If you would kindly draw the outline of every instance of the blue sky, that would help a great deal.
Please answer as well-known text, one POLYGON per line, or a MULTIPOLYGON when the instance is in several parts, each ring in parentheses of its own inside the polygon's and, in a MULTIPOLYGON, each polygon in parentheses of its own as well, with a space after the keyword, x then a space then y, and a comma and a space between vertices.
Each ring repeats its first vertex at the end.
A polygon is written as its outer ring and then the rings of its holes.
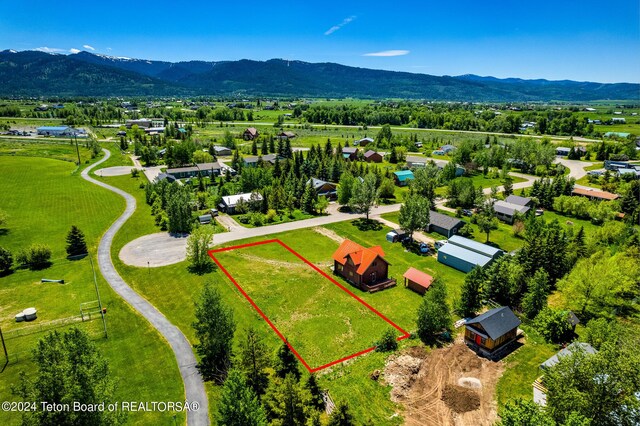
POLYGON ((74 49, 125 57, 175 61, 196 59, 205 60, 222 60, 282 58, 312 62, 334 62, 353 66, 439 75, 473 74, 506 77, 561 79, 607 82, 640 82, 640 2, 636 0, 613 0, 608 2, 585 0, 578 2, 540 0, 536 2, 505 0, 492 2, 470 1, 354 1, 292 2, 242 1, 172 2, 157 0, 95 2, 71 0, 56 2, 36 0, 20 0, 3 4, 0 16, 0 49, 28 50, 42 48, 67 53, 74 49))

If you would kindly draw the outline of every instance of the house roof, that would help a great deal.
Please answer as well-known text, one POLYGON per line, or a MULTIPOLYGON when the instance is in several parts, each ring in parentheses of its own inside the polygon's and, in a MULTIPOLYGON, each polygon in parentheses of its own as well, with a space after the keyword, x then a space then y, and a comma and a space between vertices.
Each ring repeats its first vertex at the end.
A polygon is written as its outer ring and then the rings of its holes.
POLYGON ((267 155, 259 156, 252 156, 244 157, 244 161, 246 164, 257 163, 261 156, 263 162, 274 162, 277 156, 276 154, 265 154, 267 155))
POLYGON ((374 142, 374 139, 369 137, 366 137, 361 139, 357 142, 361 142, 365 141, 370 143, 374 142))
POLYGON ((471 320, 466 321, 466 325, 479 324, 485 331, 491 339, 495 340, 502 336, 511 330, 519 326, 521 322, 514 314, 509 307, 504 306, 502 307, 494 308, 471 320))
POLYGON ((402 182, 409 179, 414 179, 414 176, 412 171, 408 170, 404 170, 402 171, 398 171, 394 172, 394 173, 400 182, 402 182))
POLYGON ((384 252, 381 246, 366 248, 350 240, 344 240, 340 246, 333 255, 332 258, 340 264, 345 265, 350 257, 351 261, 359 268, 355 271, 360 275, 364 274, 371 264, 378 258, 388 263, 384 258, 384 252))
POLYGON ((441 147, 442 150, 451 150, 456 148, 455 146, 450 144, 446 144, 441 147))
POLYGON ((216 152, 227 151, 231 152, 231 149, 227 147, 223 146, 219 146, 217 145, 213 147, 216 152))
POLYGON ((368 158, 375 154, 380 155, 380 154, 373 150, 368 150, 364 155, 365 158, 368 158))
POLYGON ((70 129, 69 126, 43 126, 37 128, 37 131, 64 131, 70 129))
POLYGON ((581 350, 588 354, 594 354, 598 352, 591 345, 587 343, 578 342, 574 342, 569 345, 541 364, 539 368, 546 369, 550 368, 559 363, 560 358, 571 354, 578 350, 581 350))
POLYGON ((343 153, 347 153, 350 154, 354 153, 358 151, 358 148, 352 147, 344 147, 342 150, 343 153))
MULTIPOLYGON (((227 196, 222 196, 222 200, 225 205, 229 207, 235 207, 235 206, 242 198, 246 203, 250 200, 252 193, 242 193, 244 194, 239 194, 227 196)), ((256 193, 258 200, 262 200, 262 196, 258 193, 256 193)))
POLYGON ((329 182, 325 181, 315 178, 311 177, 306 183, 306 185, 310 185, 308 184, 311 183, 312 187, 316 190, 320 189, 326 185, 330 185, 335 190, 337 185, 334 183, 329 182))
POLYGON ((519 205, 523 206, 529 204, 532 200, 531 198, 527 197, 523 197, 515 195, 509 195, 504 201, 508 203, 519 205))
POLYGON ((620 197, 619 195, 612 193, 604 191, 593 190, 584 188, 573 188, 572 194, 585 196, 597 198, 605 200, 614 200, 620 197))
POLYGON ((436 226, 448 230, 452 229, 461 224, 465 223, 459 219, 431 210, 429 213, 429 225, 436 226))
POLYGON ((296 134, 290 131, 285 131, 278 134, 280 136, 284 136, 290 138, 292 138, 296 136, 296 134))
POLYGON ((484 244, 456 235, 449 238, 448 242, 454 245, 459 246, 478 253, 482 254, 486 256, 493 257, 503 250, 484 244))
POLYGON ((424 157, 410 156, 406 156, 405 161, 408 163, 421 163, 426 164, 429 160, 429 159, 424 157))
POLYGON ((499 200, 494 203, 493 207, 496 212, 507 215, 512 216, 514 215, 516 211, 523 214, 530 210, 529 206, 515 204, 505 201, 499 200))
POLYGON ((254 136, 257 135, 258 132, 256 128, 250 127, 245 130, 245 133, 248 133, 254 136))
POLYGON ((434 279, 433 277, 427 274, 412 267, 411 267, 404 273, 403 277, 413 282, 426 289, 431 285, 434 279))

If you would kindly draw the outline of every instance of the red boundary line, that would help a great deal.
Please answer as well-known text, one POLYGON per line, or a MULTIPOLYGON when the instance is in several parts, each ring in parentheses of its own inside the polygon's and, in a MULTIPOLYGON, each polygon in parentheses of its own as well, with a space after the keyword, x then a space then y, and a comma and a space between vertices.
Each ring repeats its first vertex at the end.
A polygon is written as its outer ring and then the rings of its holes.
POLYGON ((374 308, 319 268, 277 238, 268 240, 223 248, 208 251, 209 255, 235 286, 243 295, 260 315, 269 325, 279 337, 289 348, 310 373, 313 373, 356 357, 375 350, 375 346, 366 349, 315 368, 311 368, 300 354, 295 349, 278 329, 232 276, 228 271, 214 255, 216 253, 234 250, 272 243, 276 243, 283 247, 348 294, 377 315, 402 334, 396 339, 399 341, 410 337, 409 333, 394 323, 374 308))

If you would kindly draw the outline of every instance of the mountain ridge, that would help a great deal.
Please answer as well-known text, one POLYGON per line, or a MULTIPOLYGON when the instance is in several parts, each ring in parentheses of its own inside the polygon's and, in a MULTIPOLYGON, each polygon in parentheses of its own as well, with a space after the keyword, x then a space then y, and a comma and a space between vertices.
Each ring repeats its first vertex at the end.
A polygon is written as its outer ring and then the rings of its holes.
POLYGON ((423 99, 443 101, 504 102, 550 101, 640 100, 640 83, 605 83, 558 80, 484 77, 472 74, 457 76, 440 76, 354 67, 329 62, 317 63, 279 59, 260 61, 245 59, 234 61, 204 61, 200 60, 173 62, 109 56, 87 52, 65 55, 34 51, 5 50, 0 52, 0 96, 40 96, 44 95, 73 96, 244 96, 391 98, 423 99))

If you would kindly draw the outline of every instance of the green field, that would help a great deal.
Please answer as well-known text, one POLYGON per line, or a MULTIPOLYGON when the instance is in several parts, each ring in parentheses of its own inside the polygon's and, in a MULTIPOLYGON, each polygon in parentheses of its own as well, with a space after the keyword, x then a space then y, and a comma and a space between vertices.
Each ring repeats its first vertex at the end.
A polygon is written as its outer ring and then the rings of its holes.
MULTIPOLYGON (((77 224, 85 233, 90 252, 94 253, 100 236, 124 208, 124 200, 114 194, 81 179, 73 163, 45 158, 0 156, 0 167, 3 171, 3 177, 0 181, 0 191, 3 195, 0 207, 8 213, 9 218, 0 237, 0 245, 15 251, 31 243, 37 242, 49 244, 53 251, 53 266, 41 271, 16 270, 13 274, 0 278, 0 325, 6 333, 10 362, 0 376, 0 399, 4 401, 16 401, 10 386, 18 383, 20 372, 32 373, 31 349, 44 334, 53 329, 64 330, 73 324, 90 333, 101 352, 110 364, 110 371, 117 384, 115 398, 120 401, 180 401, 184 399, 183 386, 174 356, 170 348, 157 332, 116 295, 98 273, 97 282, 103 305, 107 308, 107 322, 108 338, 104 338, 101 321, 95 319, 88 322, 79 322, 80 303, 97 300, 89 258, 72 262, 65 258, 65 237, 71 224, 77 224), (26 307, 35 307, 38 311, 38 320, 28 323, 15 323, 14 316, 26 307), (40 284, 41 278, 65 279, 66 284, 40 284)), ((129 414, 129 424, 173 424, 173 413, 139 412, 129 414)), ((0 412, 0 423, 11 425, 20 423, 20 413, 0 412)), ((179 423, 184 422, 185 417, 181 412, 175 420, 179 423)))
MULTIPOLYGON (((215 253, 216 258, 283 335, 311 368, 319 367, 371 347, 384 329, 389 327, 383 319, 293 254, 277 243, 256 246, 215 253)), ((316 266, 328 273, 331 262, 325 261, 316 266)))

